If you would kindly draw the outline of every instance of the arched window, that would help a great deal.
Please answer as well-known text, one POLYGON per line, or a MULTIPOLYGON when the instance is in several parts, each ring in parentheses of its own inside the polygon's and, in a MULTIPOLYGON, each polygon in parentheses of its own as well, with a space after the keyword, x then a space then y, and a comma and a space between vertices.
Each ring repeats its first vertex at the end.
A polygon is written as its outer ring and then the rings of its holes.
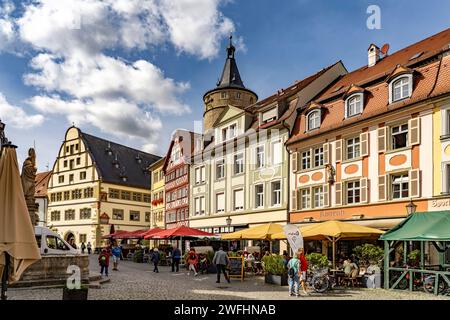
POLYGON ((363 109, 363 94, 361 93, 359 94, 355 94, 349 97, 346 101, 346 118, 354 116, 362 113, 363 109))
POLYGON ((321 114, 320 110, 312 110, 307 116, 307 130, 309 131, 320 127, 321 114))
POLYGON ((408 98, 412 95, 412 74, 407 74, 409 75, 404 75, 393 80, 389 85, 389 93, 390 101, 388 102, 392 103, 403 99, 408 98))

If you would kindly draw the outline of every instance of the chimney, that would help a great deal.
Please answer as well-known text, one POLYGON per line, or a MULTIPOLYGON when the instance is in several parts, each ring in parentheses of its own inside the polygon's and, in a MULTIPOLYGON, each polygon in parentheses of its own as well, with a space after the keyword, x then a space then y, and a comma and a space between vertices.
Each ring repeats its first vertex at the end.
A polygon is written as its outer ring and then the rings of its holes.
POLYGON ((371 67, 375 65, 380 59, 380 50, 376 45, 372 44, 371 44, 368 49, 368 67, 371 67))

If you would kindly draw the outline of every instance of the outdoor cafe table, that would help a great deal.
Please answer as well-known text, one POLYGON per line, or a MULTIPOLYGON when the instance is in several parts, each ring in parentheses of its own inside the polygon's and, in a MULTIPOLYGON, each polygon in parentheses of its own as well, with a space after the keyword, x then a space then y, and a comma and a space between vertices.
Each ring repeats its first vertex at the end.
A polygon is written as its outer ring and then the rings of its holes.
POLYGON ((341 280, 346 276, 343 270, 339 269, 330 269, 330 273, 332 274, 336 281, 336 285, 340 285, 341 284, 341 280))

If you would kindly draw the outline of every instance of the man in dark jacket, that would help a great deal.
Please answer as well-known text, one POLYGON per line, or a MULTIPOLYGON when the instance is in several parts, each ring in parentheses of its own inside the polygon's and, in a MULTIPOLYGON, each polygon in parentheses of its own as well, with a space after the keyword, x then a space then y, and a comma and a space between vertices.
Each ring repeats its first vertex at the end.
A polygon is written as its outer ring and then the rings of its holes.
POLYGON ((229 277, 226 272, 226 266, 228 266, 230 262, 226 252, 224 252, 222 246, 221 248, 220 246, 219 251, 216 252, 212 261, 212 263, 216 265, 217 273, 217 279, 216 283, 220 283, 220 275, 222 271, 223 273, 225 278, 228 283, 230 283, 230 281, 229 277))
POLYGON ((151 260, 152 261, 154 265, 154 269, 153 272, 159 273, 158 267, 159 259, 160 261, 160 256, 159 252, 157 248, 154 248, 152 253, 151 260))
POLYGON ((174 272, 175 271, 175 267, 176 265, 176 272, 179 272, 179 266, 181 258, 181 253, 180 249, 179 249, 175 246, 172 251, 172 272, 174 272))

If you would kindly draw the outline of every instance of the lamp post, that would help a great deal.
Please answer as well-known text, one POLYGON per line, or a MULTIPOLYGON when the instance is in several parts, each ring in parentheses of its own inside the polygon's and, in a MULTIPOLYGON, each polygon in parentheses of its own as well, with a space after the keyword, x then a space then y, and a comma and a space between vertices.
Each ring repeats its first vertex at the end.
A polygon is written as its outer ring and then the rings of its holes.
MULTIPOLYGON (((228 227, 228 232, 230 232, 230 227, 232 223, 232 220, 230 216, 228 216, 226 220, 226 223, 228 227)), ((229 239, 228 244, 228 250, 230 250, 230 245, 231 241, 229 239)))
POLYGON ((416 211, 417 205, 414 204, 410 198, 410 202, 406 205, 406 208, 408 216, 415 213, 416 211))

